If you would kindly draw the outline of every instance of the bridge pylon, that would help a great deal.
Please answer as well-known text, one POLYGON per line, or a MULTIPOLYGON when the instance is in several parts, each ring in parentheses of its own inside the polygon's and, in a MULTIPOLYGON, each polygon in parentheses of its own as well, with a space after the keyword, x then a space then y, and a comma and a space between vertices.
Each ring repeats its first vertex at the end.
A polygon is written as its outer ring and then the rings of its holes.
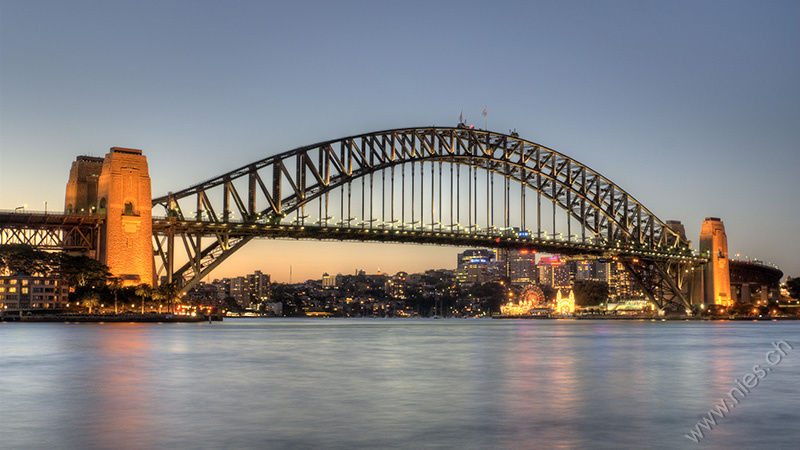
POLYGON ((151 205, 151 188, 147 161, 141 150, 114 147, 102 158, 79 156, 73 163, 66 189, 65 212, 90 214, 102 217, 104 221, 100 228, 99 241, 95 257, 108 266, 112 274, 121 279, 124 285, 153 284, 152 212, 151 205))
POLYGON ((709 261, 704 265, 703 278, 703 297, 705 305, 714 305, 731 306, 733 302, 731 291, 727 239, 723 222, 717 217, 707 217, 702 223, 699 248, 702 254, 708 254, 709 261))

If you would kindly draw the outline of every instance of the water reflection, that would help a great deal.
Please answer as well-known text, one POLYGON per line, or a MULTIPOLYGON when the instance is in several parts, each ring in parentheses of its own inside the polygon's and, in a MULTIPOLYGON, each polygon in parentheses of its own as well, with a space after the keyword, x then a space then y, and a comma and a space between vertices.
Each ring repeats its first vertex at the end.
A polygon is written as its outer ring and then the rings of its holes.
MULTIPOLYGON (((452 448, 677 448, 685 446, 688 429, 733 387, 733 382, 762 361, 772 339, 800 343, 796 324, 569 321, 360 320, 275 320, 241 319, 212 324, 13 324, 0 326, 0 417, 4 417, 1 448, 452 448)), ((800 371, 800 355, 791 354, 710 435, 704 446, 782 447, 799 439, 797 427, 780 425, 800 421, 796 376, 800 371)))
POLYGON ((96 363, 93 368, 87 394, 97 400, 86 406, 91 410, 86 412, 92 419, 90 426, 91 435, 97 440, 93 443, 102 448, 120 448, 135 445, 142 434, 152 432, 150 426, 153 421, 149 414, 152 410, 151 406, 155 401, 151 396, 153 391, 147 388, 155 381, 150 378, 155 369, 147 361, 153 349, 149 331, 153 328, 145 324, 112 324, 104 334, 98 344, 96 363))

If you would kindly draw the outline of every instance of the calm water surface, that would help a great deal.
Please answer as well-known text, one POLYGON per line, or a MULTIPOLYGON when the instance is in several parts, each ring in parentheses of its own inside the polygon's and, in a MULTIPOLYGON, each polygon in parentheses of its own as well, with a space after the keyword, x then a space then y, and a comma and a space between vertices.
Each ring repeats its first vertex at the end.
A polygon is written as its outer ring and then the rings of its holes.
POLYGON ((333 448, 467 448, 476 449, 559 448, 798 448, 800 441, 800 322, 644 322, 552 320, 514 321, 486 320, 231 319, 211 324, 108 324, 0 323, 0 449, 333 448), (780 339, 794 346, 772 369, 698 444, 684 437, 756 365, 768 366, 764 357, 780 339))

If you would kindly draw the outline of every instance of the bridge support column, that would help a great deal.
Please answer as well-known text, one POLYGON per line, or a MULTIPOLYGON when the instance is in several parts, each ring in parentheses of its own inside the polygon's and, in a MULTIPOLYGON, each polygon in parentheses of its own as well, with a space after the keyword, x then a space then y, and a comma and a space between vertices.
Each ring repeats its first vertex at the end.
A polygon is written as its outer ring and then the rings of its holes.
POLYGON ((703 266, 693 268, 691 291, 691 306, 699 310, 705 303, 704 266, 703 266))
POLYGON ((748 283, 742 283, 741 288, 741 292, 740 301, 744 303, 751 303, 751 295, 750 284, 748 283))
POLYGON ((650 303, 655 307, 659 316, 665 315, 668 310, 674 310, 682 313, 691 314, 692 305, 687 298, 690 280, 687 268, 681 264, 671 265, 656 261, 649 261, 636 258, 634 259, 621 261, 626 270, 632 277, 645 294, 650 303))

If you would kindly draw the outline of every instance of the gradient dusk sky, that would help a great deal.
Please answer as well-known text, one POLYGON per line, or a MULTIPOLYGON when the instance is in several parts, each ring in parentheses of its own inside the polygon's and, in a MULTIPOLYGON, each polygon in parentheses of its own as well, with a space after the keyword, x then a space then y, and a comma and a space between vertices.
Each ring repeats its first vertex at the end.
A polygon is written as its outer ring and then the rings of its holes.
MULTIPOLYGON (((681 220, 696 247, 702 219, 719 216, 725 223, 730 253, 775 263, 790 277, 800 274, 800 1, 404 1, 400 2, 264 1, 84 1, 0 0, 0 209, 11 210, 26 203, 33 210, 62 210, 70 165, 79 154, 102 156, 113 146, 140 148, 148 158, 154 197, 175 191, 270 155, 328 139, 393 128, 430 125, 455 126, 460 115, 483 129, 486 106, 488 128, 503 133, 515 128, 522 138, 550 147, 597 170, 637 198, 661 219, 681 220)), ((328 273, 420 271, 430 268, 454 268, 458 247, 258 240, 227 260, 212 276, 233 276, 260 270, 286 282, 292 265, 294 282, 328 273)))

